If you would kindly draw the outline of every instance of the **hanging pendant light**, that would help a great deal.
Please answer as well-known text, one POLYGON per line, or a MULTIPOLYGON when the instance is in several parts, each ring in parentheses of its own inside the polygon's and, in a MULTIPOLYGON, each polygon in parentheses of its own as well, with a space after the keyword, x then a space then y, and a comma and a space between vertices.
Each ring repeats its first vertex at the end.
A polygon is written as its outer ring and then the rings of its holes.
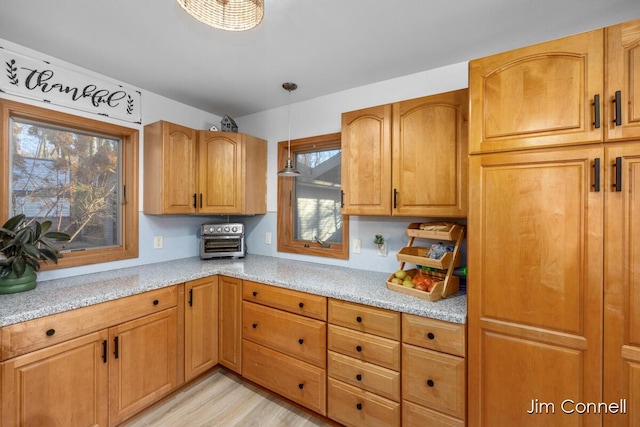
POLYGON ((219 29, 230 31, 244 31, 255 27, 262 21, 264 13, 264 0, 177 0, 177 3, 188 13, 200 22, 219 29))
POLYGON ((291 91, 296 90, 297 86, 295 83, 287 82, 283 83, 282 87, 289 92, 288 109, 288 134, 288 156, 287 161, 285 167, 278 172, 278 176, 293 177, 301 175, 294 167, 291 157, 291 141, 290 110, 290 103, 291 91))

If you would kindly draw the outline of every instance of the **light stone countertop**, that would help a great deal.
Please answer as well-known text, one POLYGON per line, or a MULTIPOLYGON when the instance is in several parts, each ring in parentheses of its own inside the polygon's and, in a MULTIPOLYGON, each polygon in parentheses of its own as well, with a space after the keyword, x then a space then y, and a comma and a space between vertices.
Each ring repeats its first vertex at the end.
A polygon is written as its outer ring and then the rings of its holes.
POLYGON ((466 323, 466 296, 463 292, 434 303, 387 289, 385 281, 390 274, 249 254, 243 259, 223 259, 201 260, 196 257, 53 280, 39 282, 35 290, 14 294, 0 295, 0 327, 75 309, 217 274, 253 281, 329 297, 461 324, 466 323))

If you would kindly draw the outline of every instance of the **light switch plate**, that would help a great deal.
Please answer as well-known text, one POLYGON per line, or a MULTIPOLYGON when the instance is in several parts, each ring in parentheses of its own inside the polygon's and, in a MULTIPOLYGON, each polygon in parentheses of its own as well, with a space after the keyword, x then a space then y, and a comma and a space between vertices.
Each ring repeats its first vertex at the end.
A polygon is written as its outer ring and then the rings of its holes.
POLYGON ((361 239, 353 239, 352 242, 352 249, 353 253, 361 253, 361 239))
POLYGON ((154 249, 162 249, 163 247, 163 236, 154 236, 154 249))

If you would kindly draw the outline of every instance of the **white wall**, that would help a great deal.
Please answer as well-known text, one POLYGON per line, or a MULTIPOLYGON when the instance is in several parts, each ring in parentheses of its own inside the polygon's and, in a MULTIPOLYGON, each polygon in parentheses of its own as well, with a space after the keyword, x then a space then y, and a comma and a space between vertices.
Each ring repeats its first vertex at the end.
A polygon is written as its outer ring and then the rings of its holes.
MULTIPOLYGON (((277 165, 277 143, 288 139, 287 106, 235 119, 241 130, 268 140, 267 204, 268 214, 244 219, 249 231, 247 242, 249 252, 264 255, 302 260, 376 271, 395 271, 399 264, 394 254, 407 243, 405 230, 408 223, 426 220, 423 218, 389 217, 350 217, 350 239, 362 239, 362 254, 351 254, 348 261, 281 253, 277 253, 277 171, 284 165, 277 165), (388 257, 379 257, 373 239, 376 234, 382 234, 388 242, 388 257), (272 233, 272 244, 268 245, 264 243, 266 231, 272 233)), ((304 82, 296 82, 299 88, 291 94, 291 138, 294 139, 332 133, 341 131, 341 113, 364 108, 468 87, 468 64, 464 62, 344 91, 302 102, 296 102, 296 93, 304 92, 304 82)), ((284 100, 288 99, 289 94, 283 89, 282 94, 284 100)))
MULTIPOLYGON (((147 91, 142 90, 142 125, 105 118, 100 119, 140 130, 140 171, 139 258, 135 259, 74 268, 40 272, 40 281, 194 256, 198 256, 199 226, 206 222, 240 221, 248 225, 247 245, 250 253, 379 271, 393 271, 399 266, 394 254, 406 243, 405 228, 410 222, 424 220, 424 218, 350 217, 350 239, 362 239, 362 254, 352 254, 348 261, 280 253, 276 252, 277 242, 276 216, 277 202, 277 170, 282 166, 277 164, 277 143, 288 138, 287 106, 235 119, 240 130, 268 140, 267 215, 240 217, 151 216, 142 214, 143 180, 143 125, 160 120, 165 120, 197 129, 208 129, 211 125, 220 123, 221 117, 194 108, 147 91), (375 234, 382 234, 388 242, 388 257, 379 257, 373 239, 375 234), (153 249, 153 238, 156 234, 164 236, 164 249, 153 249), (264 242, 267 231, 272 233, 272 244, 267 246, 264 242)), ((296 94, 304 92, 304 82, 298 82, 298 90, 291 93, 291 139, 339 132, 343 112, 467 87, 467 62, 453 65, 348 90, 303 102, 295 102, 296 94)), ((63 67, 125 85, 129 85, 26 48, 0 38, 0 46, 31 57, 46 60, 63 67)), ((48 108, 95 119, 96 115, 46 104, 48 108)), ((35 101, 0 93, 0 97, 36 105, 44 105, 35 101)), ((283 88, 282 97, 287 100, 289 95, 283 88)))

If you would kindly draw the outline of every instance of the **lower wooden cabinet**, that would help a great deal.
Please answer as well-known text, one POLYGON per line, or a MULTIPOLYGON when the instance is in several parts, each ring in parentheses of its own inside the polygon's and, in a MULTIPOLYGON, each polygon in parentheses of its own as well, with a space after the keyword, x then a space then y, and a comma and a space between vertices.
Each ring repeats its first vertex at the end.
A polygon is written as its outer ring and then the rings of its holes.
POLYGON ((247 340, 243 340, 243 376, 248 379, 273 391, 322 415, 326 415, 326 370, 270 349, 247 340))
POLYGON ((113 348, 109 370, 109 388, 110 424, 114 425, 134 414, 174 389, 177 383, 177 308, 172 308, 109 329, 109 335, 113 348))
POLYGON ((344 383, 328 377, 328 417, 347 426, 399 426, 400 422, 401 412, 400 403, 381 397, 378 395, 344 383))
POLYGON ((218 364, 218 317, 219 295, 218 276, 212 276, 185 283, 184 337, 185 345, 185 380, 189 381, 218 364))
POLYGON ((0 366, 2 396, 0 425, 4 427, 23 426, 99 426, 116 425, 172 391, 177 385, 177 342, 178 338, 177 299, 177 287, 175 286, 96 305, 97 313, 121 313, 128 321, 95 331, 90 329, 105 321, 91 316, 91 310, 82 309, 82 317, 75 310, 7 327, 2 334, 12 352, 19 355, 4 360, 0 366), (46 339, 58 335, 70 337, 65 341, 46 346, 46 339), (23 353, 34 346, 43 348, 23 353))
POLYGON ((218 323, 219 327, 219 363, 229 369, 239 374, 242 372, 242 292, 243 280, 224 276, 219 276, 219 319, 218 323))
POLYGON ((107 362, 107 348, 108 330, 104 330, 11 359, 2 364, 2 427, 27 426, 39 427, 47 425, 64 426, 108 426, 108 384, 109 366, 107 362))

